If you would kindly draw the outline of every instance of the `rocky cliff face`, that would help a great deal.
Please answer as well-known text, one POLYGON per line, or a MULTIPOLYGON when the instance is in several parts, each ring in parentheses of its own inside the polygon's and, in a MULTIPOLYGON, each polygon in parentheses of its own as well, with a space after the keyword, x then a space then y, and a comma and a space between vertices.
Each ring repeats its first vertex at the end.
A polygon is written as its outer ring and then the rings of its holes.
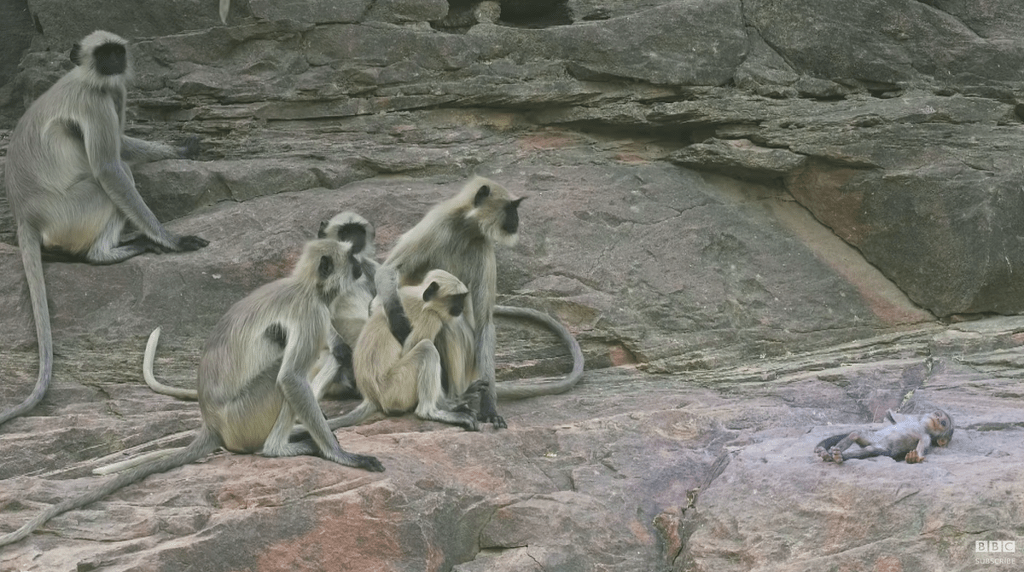
MULTIPOLYGON (((234 1, 227 26, 220 25, 214 0, 139 0, 129 10, 100 1, 0 0, 0 144, 28 103, 67 70, 70 44, 99 27, 131 38, 137 72, 129 103, 130 135, 155 139, 203 138, 201 161, 160 161, 135 168, 139 191, 169 228, 210 238, 211 246, 187 255, 143 256, 114 266, 46 265, 56 356, 53 388, 37 411, 0 428, 0 530, 11 530, 48 504, 89 487, 97 461, 186 442, 200 421, 197 406, 154 395, 140 383, 141 352, 150 329, 165 329, 156 371, 171 383, 192 386, 199 348, 213 324, 237 298, 285 273, 322 218, 353 209, 376 223, 381 254, 433 204, 474 173, 488 175, 524 196, 520 245, 499 252, 499 301, 555 313, 580 337, 590 372, 567 395, 503 404, 509 430, 471 434, 404 416, 337 432, 344 448, 380 456, 388 472, 371 475, 314 458, 278 459, 223 454, 146 480, 84 510, 70 512, 0 555, 2 570, 545 570, 989 570, 973 551, 976 540, 1010 540, 1024 527, 1019 455, 1024 416, 1018 406, 1024 321, 1010 317, 1024 306, 1021 150, 1024 84, 1024 17, 1013 0, 823 2, 819 0, 502 0, 497 22, 472 23, 494 8, 456 0, 234 1), (916 466, 882 460, 826 465, 809 454, 818 439, 881 419, 887 408, 947 408, 960 426, 951 445, 916 466)), ((10 211, 0 198, 0 405, 21 400, 35 380, 35 342, 10 211)), ((559 374, 568 357, 545 333, 518 322, 499 323, 499 377, 506 380, 559 374)), ((353 405, 328 401, 330 413, 353 405)))

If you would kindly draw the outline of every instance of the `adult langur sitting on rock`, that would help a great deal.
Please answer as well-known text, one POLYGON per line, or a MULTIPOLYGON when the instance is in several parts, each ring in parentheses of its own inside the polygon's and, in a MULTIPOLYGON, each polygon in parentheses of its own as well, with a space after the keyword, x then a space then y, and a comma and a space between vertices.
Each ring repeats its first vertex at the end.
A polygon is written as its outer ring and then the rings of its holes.
POLYGON ((341 465, 383 472, 383 468, 377 458, 345 452, 327 425, 310 386, 308 375, 332 333, 328 305, 334 296, 362 274, 349 249, 349 245, 332 240, 318 240, 307 243, 292 275, 262 286, 231 307, 215 327, 202 352, 198 372, 198 396, 203 425, 194 441, 185 448, 152 453, 127 461, 113 470, 131 468, 84 495, 57 503, 14 532, 0 537, 0 546, 20 540, 54 516, 87 505, 146 477, 196 460, 222 448, 238 453, 262 452, 265 456, 281 457, 316 454, 341 465), (296 418, 309 434, 295 443, 289 439, 296 418))
POLYGON ((127 81, 132 72, 124 38, 105 31, 96 31, 84 38, 70 53, 76 66, 33 103, 13 131, 7 153, 5 180, 9 203, 17 225, 17 235, 30 294, 39 348, 39 378, 29 398, 19 405, 0 414, 0 424, 29 411, 45 396, 52 370, 52 340, 42 264, 42 251, 93 264, 113 264, 144 252, 193 251, 209 243, 197 236, 178 236, 166 231, 139 195, 128 163, 183 157, 194 158, 198 153, 198 139, 192 138, 181 148, 124 136, 127 81), (126 243, 120 243, 126 222, 131 222, 141 235, 126 243))
MULTIPOLYGON (((349 244, 351 253, 361 269, 362 275, 337 294, 330 306, 331 322, 338 335, 329 347, 324 349, 322 358, 310 373, 314 390, 318 400, 326 395, 335 398, 359 397, 352 369, 352 350, 370 314, 370 305, 375 295, 374 275, 379 265, 374 259, 375 247, 374 241, 375 231, 373 225, 356 213, 346 210, 321 223, 316 237, 321 239, 328 238, 349 244)), ((196 390, 165 385, 156 378, 153 371, 155 357, 161 329, 157 328, 151 334, 145 350, 143 366, 144 379, 154 392, 182 399, 194 400, 198 398, 196 390)))
POLYGON ((572 387, 582 375, 584 362, 578 343, 562 325, 547 315, 532 309, 497 306, 495 244, 514 245, 518 238, 520 198, 514 199, 505 188, 486 178, 474 177, 455 196, 434 206, 421 221, 401 237, 377 273, 376 283, 378 296, 389 317, 402 316, 394 310, 399 301, 397 293, 400 286, 422 283, 427 272, 434 269, 445 270, 458 278, 469 290, 463 316, 448 322, 439 334, 436 345, 441 357, 449 397, 460 397, 475 380, 482 379, 487 385, 481 396, 478 419, 500 428, 507 425, 496 409, 496 398, 513 399, 560 393, 572 387), (564 379, 542 384, 495 383, 495 314, 535 320, 555 331, 571 351, 574 363, 572 372, 564 379))

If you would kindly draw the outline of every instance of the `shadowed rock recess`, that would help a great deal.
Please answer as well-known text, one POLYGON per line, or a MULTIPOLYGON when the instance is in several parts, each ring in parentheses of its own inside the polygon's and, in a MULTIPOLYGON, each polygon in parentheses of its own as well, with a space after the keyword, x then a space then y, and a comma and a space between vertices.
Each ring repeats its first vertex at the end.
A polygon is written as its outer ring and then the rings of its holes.
MULTIPOLYGON (((1024 411, 1021 407, 1024 349, 1024 184, 1024 14, 1016 0, 591 0, 470 2, 465 0, 233 0, 227 26, 221 25, 215 0, 137 0, 129 8, 104 0, 0 0, 0 150, 27 104, 67 71, 70 45, 98 27, 130 38, 138 74, 129 95, 129 135, 173 141, 197 134, 205 145, 200 161, 159 161, 135 168, 138 190, 171 231, 205 236, 212 244, 193 254, 146 255, 109 267, 49 262, 45 267, 55 344, 54 382, 35 411, 0 428, 0 533, 14 530, 41 509, 100 482, 91 468, 156 448, 183 445, 200 424, 198 406, 151 393, 140 378, 147 333, 164 328, 155 370, 169 383, 193 388, 200 347, 217 319, 249 290, 285 274, 322 219, 353 209, 377 224, 380 255, 431 206, 473 174, 487 175, 523 196, 520 244, 498 251, 498 301, 554 313, 580 338, 589 371, 567 394, 500 404, 510 428, 472 433, 403 415, 336 432, 343 448, 380 457, 387 472, 365 473, 312 457, 277 459, 223 453, 145 480, 92 505, 54 519, 27 539, 0 550, 0 571, 673 571, 910 571, 1018 569, 1024 555, 977 552, 977 541, 1024 541, 1024 411), (950 411, 958 427, 952 442, 916 466, 881 458, 834 465, 813 457, 813 445, 827 436, 881 422, 887 409, 926 411, 935 405, 950 411)), ((36 344, 11 213, 0 193, 0 406, 23 400, 36 378, 36 344)), ((528 324, 498 319, 499 379, 557 376, 569 369, 569 356, 547 332, 528 324)), ((325 401, 328 414, 349 410, 355 402, 325 401)))

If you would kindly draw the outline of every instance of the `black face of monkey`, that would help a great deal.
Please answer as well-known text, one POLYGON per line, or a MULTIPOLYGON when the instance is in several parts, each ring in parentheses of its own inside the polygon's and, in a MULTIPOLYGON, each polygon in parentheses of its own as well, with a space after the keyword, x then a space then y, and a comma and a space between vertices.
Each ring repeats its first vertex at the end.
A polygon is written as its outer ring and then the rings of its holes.
POLYGON ((355 254, 361 253, 365 247, 367 239, 366 229, 360 224, 356 223, 348 223, 339 227, 337 231, 337 236, 330 237, 342 242, 348 242, 352 244, 351 252, 355 254))
POLYGON ((453 317, 459 317, 464 311, 466 293, 458 295, 452 296, 449 305, 449 314, 453 317))
POLYGON ((514 234, 517 232, 519 223, 518 206, 524 198, 520 198, 510 202, 505 208, 505 209, 502 225, 502 230, 508 234, 514 234))
POLYGON ((127 65, 127 59, 125 47, 120 43, 110 42, 97 47, 93 55, 96 70, 102 75, 108 76, 121 74, 125 72, 127 65))

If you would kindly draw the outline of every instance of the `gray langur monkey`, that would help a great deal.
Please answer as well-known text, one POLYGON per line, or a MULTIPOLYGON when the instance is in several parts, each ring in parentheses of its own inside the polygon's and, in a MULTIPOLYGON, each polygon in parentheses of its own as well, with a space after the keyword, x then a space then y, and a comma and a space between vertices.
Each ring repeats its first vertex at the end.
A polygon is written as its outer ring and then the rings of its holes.
MULTIPOLYGON (((327 395, 338 398, 359 397, 352 369, 352 350, 364 325, 369 318, 370 305, 375 295, 374 277, 379 264, 374 260, 375 248, 375 230, 372 224, 357 213, 345 211, 320 224, 317 235, 318 239, 331 239, 349 244, 351 252, 361 271, 361 276, 341 290, 330 304, 331 324, 338 335, 310 373, 315 394, 318 400, 327 395), (329 355, 334 355, 334 363, 330 363, 329 355)), ((150 335, 144 354, 143 375, 147 384, 154 392, 185 400, 198 400, 197 390, 165 385, 154 376, 154 361, 161 331, 158 327, 150 335)))
POLYGON ((115 476, 92 491, 49 507, 16 531, 0 537, 0 546, 21 540, 52 517, 89 504, 150 475, 184 465, 223 448, 236 453, 260 452, 269 458, 318 454, 327 460, 346 466, 381 472, 383 467, 376 457, 347 453, 327 425, 311 389, 308 374, 329 339, 330 323, 328 305, 334 296, 362 273, 346 245, 329 239, 308 242, 291 275, 262 286, 232 306, 216 325, 203 350, 198 369, 199 406, 204 424, 195 439, 186 448, 149 453, 143 465, 115 476), (296 417, 309 434, 295 443, 289 439, 296 417))
POLYGON ((42 251, 94 264, 114 264, 144 252, 193 251, 209 244, 197 236, 178 236, 166 231, 139 195, 128 163, 183 157, 194 158, 198 153, 198 139, 190 138, 182 148, 125 137, 126 86, 132 72, 125 39, 103 30, 91 33, 72 49, 71 58, 76 65, 32 104, 13 130, 8 148, 5 179, 9 203, 17 225, 17 237, 29 289, 39 348, 39 376, 31 396, 19 405, 0 414, 0 424, 31 410, 46 394, 52 371, 52 340, 42 264, 42 251), (122 233, 128 221, 141 233, 130 241, 122 243, 122 233))
MULTIPOLYGON (((464 284, 448 272, 436 269, 427 272, 421 284, 401 286, 397 292, 399 304, 388 309, 378 301, 356 344, 353 362, 359 392, 364 396, 361 404, 349 414, 327 421, 332 429, 358 424, 377 412, 388 414, 404 413, 414 409, 417 417, 461 426, 468 430, 478 430, 477 419, 463 401, 446 398, 442 384, 440 355, 434 343, 444 324, 460 317, 466 304, 469 291, 464 284), (388 312, 401 312, 408 329, 394 330, 388 312)), ((482 386, 478 384, 469 386, 467 393, 478 391, 482 386)))
POLYGON ((929 446, 947 446, 951 439, 954 431, 953 419, 941 409, 926 415, 906 415, 887 411, 887 420, 893 423, 877 431, 856 431, 830 437, 820 442, 815 449, 815 455, 826 461, 840 463, 850 459, 861 459, 884 455, 898 461, 905 459, 907 463, 921 463, 925 458, 925 454, 929 446), (848 450, 855 442, 860 448, 856 450, 848 450))
MULTIPOLYGON (((330 349, 335 362, 336 372, 333 378, 326 380, 326 387, 321 388, 321 397, 325 395, 335 398, 360 397, 356 386, 352 362, 352 351, 363 328, 369 319, 371 303, 376 294, 375 275, 380 265, 375 259, 375 227, 359 214, 346 210, 326 221, 322 221, 318 230, 318 238, 328 238, 352 244, 352 250, 363 271, 363 275, 352 290, 336 298, 331 306, 332 324, 341 340, 330 349)), ((330 360, 325 355, 322 363, 330 360)), ((319 376, 318 380, 324 380, 323 376, 319 376)), ((324 363, 325 367, 333 365, 324 363)))
POLYGON ((450 396, 461 396, 478 377, 488 385, 481 395, 478 419, 501 429, 507 425, 495 408, 497 398, 516 399, 564 392, 573 387, 583 373, 584 359, 577 342, 564 326, 545 314, 531 309, 496 306, 496 271, 495 244, 513 245, 517 242, 519 222, 518 207, 523 198, 514 199, 505 188, 486 178, 474 177, 455 196, 434 206, 420 222, 402 236, 376 274, 377 293, 390 318, 400 318, 402 313, 392 311, 398 302, 397 292, 400 285, 420 284, 429 270, 442 269, 456 276, 470 291, 463 316, 446 324, 437 341, 450 396), (494 314, 535 320, 552 329, 570 349, 574 362, 572 372, 564 379, 546 383, 522 386, 512 383, 495 384, 495 338, 494 314))

